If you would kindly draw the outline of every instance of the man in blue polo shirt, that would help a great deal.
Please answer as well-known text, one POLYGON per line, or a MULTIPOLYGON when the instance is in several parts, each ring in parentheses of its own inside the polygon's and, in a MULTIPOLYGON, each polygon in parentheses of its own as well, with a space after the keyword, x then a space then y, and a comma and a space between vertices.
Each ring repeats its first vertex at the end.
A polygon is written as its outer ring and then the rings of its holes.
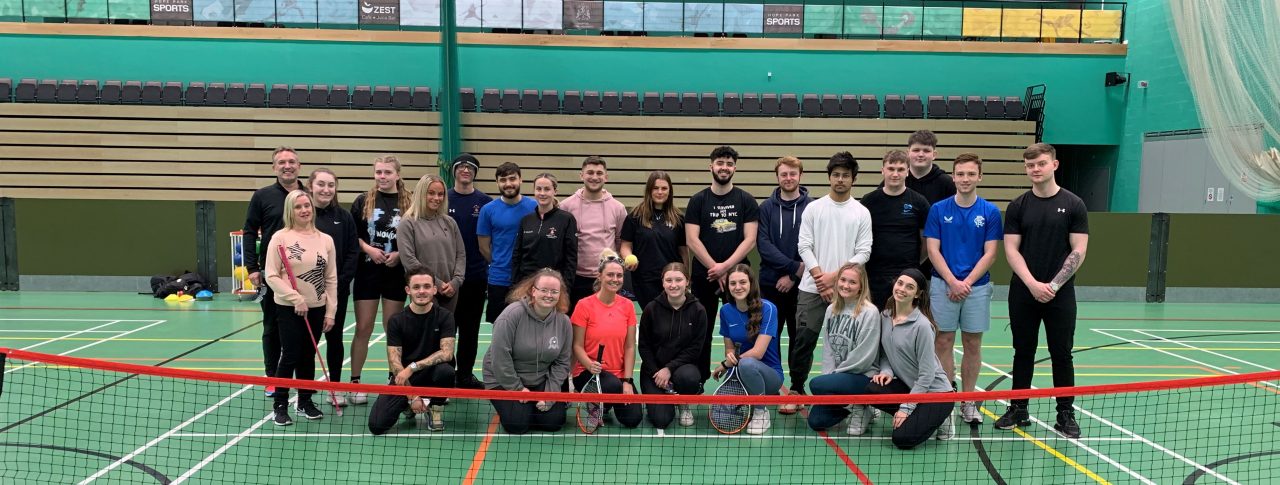
POLYGON ((487 283, 488 301, 486 311, 486 317, 489 322, 494 322, 506 306, 505 299, 512 285, 512 254, 522 218, 536 210, 537 204, 533 199, 524 197, 520 192, 522 182, 520 168, 516 163, 506 162, 497 167, 495 175, 501 197, 488 203, 481 209, 476 231, 480 252, 489 263, 487 283))
MULTIPOLYGON (((992 292, 989 270, 996 257, 997 249, 1004 237, 1000 211, 995 205, 977 195, 977 186, 981 179, 982 160, 976 154, 966 153, 955 158, 952 175, 957 191, 955 195, 941 200, 931 207, 924 230, 927 252, 932 263, 931 304, 938 331, 935 340, 935 350, 948 377, 955 382, 954 340, 957 329, 961 330, 964 352, 961 363, 962 390, 969 393, 975 390, 981 363, 981 344, 983 333, 989 330, 992 292)), ((961 402, 961 418, 969 424, 983 421, 976 401, 961 402)))

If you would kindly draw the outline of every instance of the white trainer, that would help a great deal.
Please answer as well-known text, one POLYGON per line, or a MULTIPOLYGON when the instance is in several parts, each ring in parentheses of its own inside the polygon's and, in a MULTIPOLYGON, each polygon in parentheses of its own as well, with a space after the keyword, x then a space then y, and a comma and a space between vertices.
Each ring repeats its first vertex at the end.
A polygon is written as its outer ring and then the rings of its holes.
POLYGON ((948 415, 948 416, 937 430, 935 438, 939 440, 949 440, 953 438, 955 434, 955 429, 953 421, 953 415, 948 415))
POLYGON ((763 407, 758 407, 753 410, 751 418, 746 429, 746 433, 753 435, 760 435, 765 433, 771 426, 769 411, 763 407))
POLYGON ((676 407, 678 416, 679 424, 686 427, 695 425, 694 415, 689 405, 677 405, 676 407))
POLYGON ((862 436, 866 431, 867 426, 871 419, 871 414, 870 407, 865 405, 853 405, 851 408, 851 413, 848 418, 848 424, 846 430, 847 434, 854 436, 862 436))

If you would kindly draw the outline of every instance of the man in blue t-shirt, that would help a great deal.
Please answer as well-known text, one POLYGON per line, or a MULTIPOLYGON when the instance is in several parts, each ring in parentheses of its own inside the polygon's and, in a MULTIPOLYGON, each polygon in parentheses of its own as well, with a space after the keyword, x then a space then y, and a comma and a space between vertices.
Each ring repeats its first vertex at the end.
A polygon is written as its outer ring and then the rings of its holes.
MULTIPOLYGON (((995 259, 1003 234, 1000 211, 995 205, 977 195, 977 187, 981 179, 982 160, 976 154, 966 153, 955 158, 952 175, 957 191, 955 195, 939 201, 930 208, 924 231, 927 251, 932 265, 931 304, 938 331, 935 340, 935 349, 946 373, 954 384, 955 378, 954 340, 957 329, 961 330, 964 352, 961 363, 962 391, 971 392, 975 389, 981 364, 981 343, 983 334, 990 328, 990 304, 992 293, 989 270, 995 259)), ((963 401, 961 405, 961 417, 967 423, 980 423, 982 419, 976 401, 963 401)))
POLYGON ((467 261, 463 285, 457 289, 455 312, 454 316, 458 332, 457 349, 455 354, 457 387, 471 389, 482 389, 483 385, 472 372, 477 353, 478 333, 487 293, 487 274, 488 264, 484 256, 480 253, 477 234, 477 229, 481 208, 491 202, 493 198, 474 187, 475 177, 478 173, 478 158, 464 153, 455 158, 452 165, 455 185, 448 192, 448 213, 456 222, 465 247, 467 261))
POLYGON ((522 218, 536 210, 537 204, 532 198, 523 197, 520 192, 522 182, 520 168, 516 163, 507 162, 498 166, 495 175, 501 198, 493 201, 481 208, 476 230, 479 251, 489 263, 487 282, 488 302, 485 315, 489 322, 493 323, 507 305, 505 300, 512 284, 512 254, 522 218))

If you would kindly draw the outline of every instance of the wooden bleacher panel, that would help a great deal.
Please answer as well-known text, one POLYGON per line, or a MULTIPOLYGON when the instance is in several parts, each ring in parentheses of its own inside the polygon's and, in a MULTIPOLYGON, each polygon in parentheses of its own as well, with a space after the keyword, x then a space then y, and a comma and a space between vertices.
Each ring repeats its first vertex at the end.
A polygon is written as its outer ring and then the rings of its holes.
MULTIPOLYGON (((270 152, 275 146, 290 145, 300 150, 304 173, 321 166, 333 169, 340 177, 340 200, 348 202, 371 186, 372 158, 392 152, 405 164, 401 175, 410 186, 423 174, 436 172, 440 114, 423 112, 93 105, 9 104, 0 107, 0 196, 26 198, 181 200, 247 200, 252 190, 271 183, 270 152)), ((1028 187, 1020 159, 1023 147, 1034 141, 1034 123, 1025 121, 660 117, 472 113, 462 114, 464 146, 483 162, 477 187, 490 194, 496 193, 491 170, 504 160, 520 163, 526 182, 544 170, 560 178, 560 196, 567 196, 579 187, 578 170, 586 155, 601 155, 610 163, 610 191, 629 208, 640 200, 649 171, 666 169, 674 180, 678 204, 710 183, 708 154, 716 145, 733 145, 742 156, 734 183, 763 199, 774 189, 773 164, 778 155, 797 155, 807 164, 803 182, 816 198, 826 192, 825 164, 832 153, 848 150, 859 160, 861 169, 854 192, 859 197, 880 182, 880 159, 887 150, 901 148, 910 132, 924 128, 936 131, 942 144, 938 158, 943 169, 951 169, 947 161, 962 152, 976 152, 986 160, 982 195, 1002 207, 1028 187)))

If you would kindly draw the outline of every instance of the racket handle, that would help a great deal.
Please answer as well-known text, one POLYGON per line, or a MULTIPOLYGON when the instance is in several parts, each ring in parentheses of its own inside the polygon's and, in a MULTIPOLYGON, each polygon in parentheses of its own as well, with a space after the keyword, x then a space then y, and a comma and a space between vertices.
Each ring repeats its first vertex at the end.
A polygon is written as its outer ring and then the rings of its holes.
POLYGON ((604 350, 604 345, 600 345, 598 348, 597 356, 596 361, 601 363, 602 359, 604 350))

